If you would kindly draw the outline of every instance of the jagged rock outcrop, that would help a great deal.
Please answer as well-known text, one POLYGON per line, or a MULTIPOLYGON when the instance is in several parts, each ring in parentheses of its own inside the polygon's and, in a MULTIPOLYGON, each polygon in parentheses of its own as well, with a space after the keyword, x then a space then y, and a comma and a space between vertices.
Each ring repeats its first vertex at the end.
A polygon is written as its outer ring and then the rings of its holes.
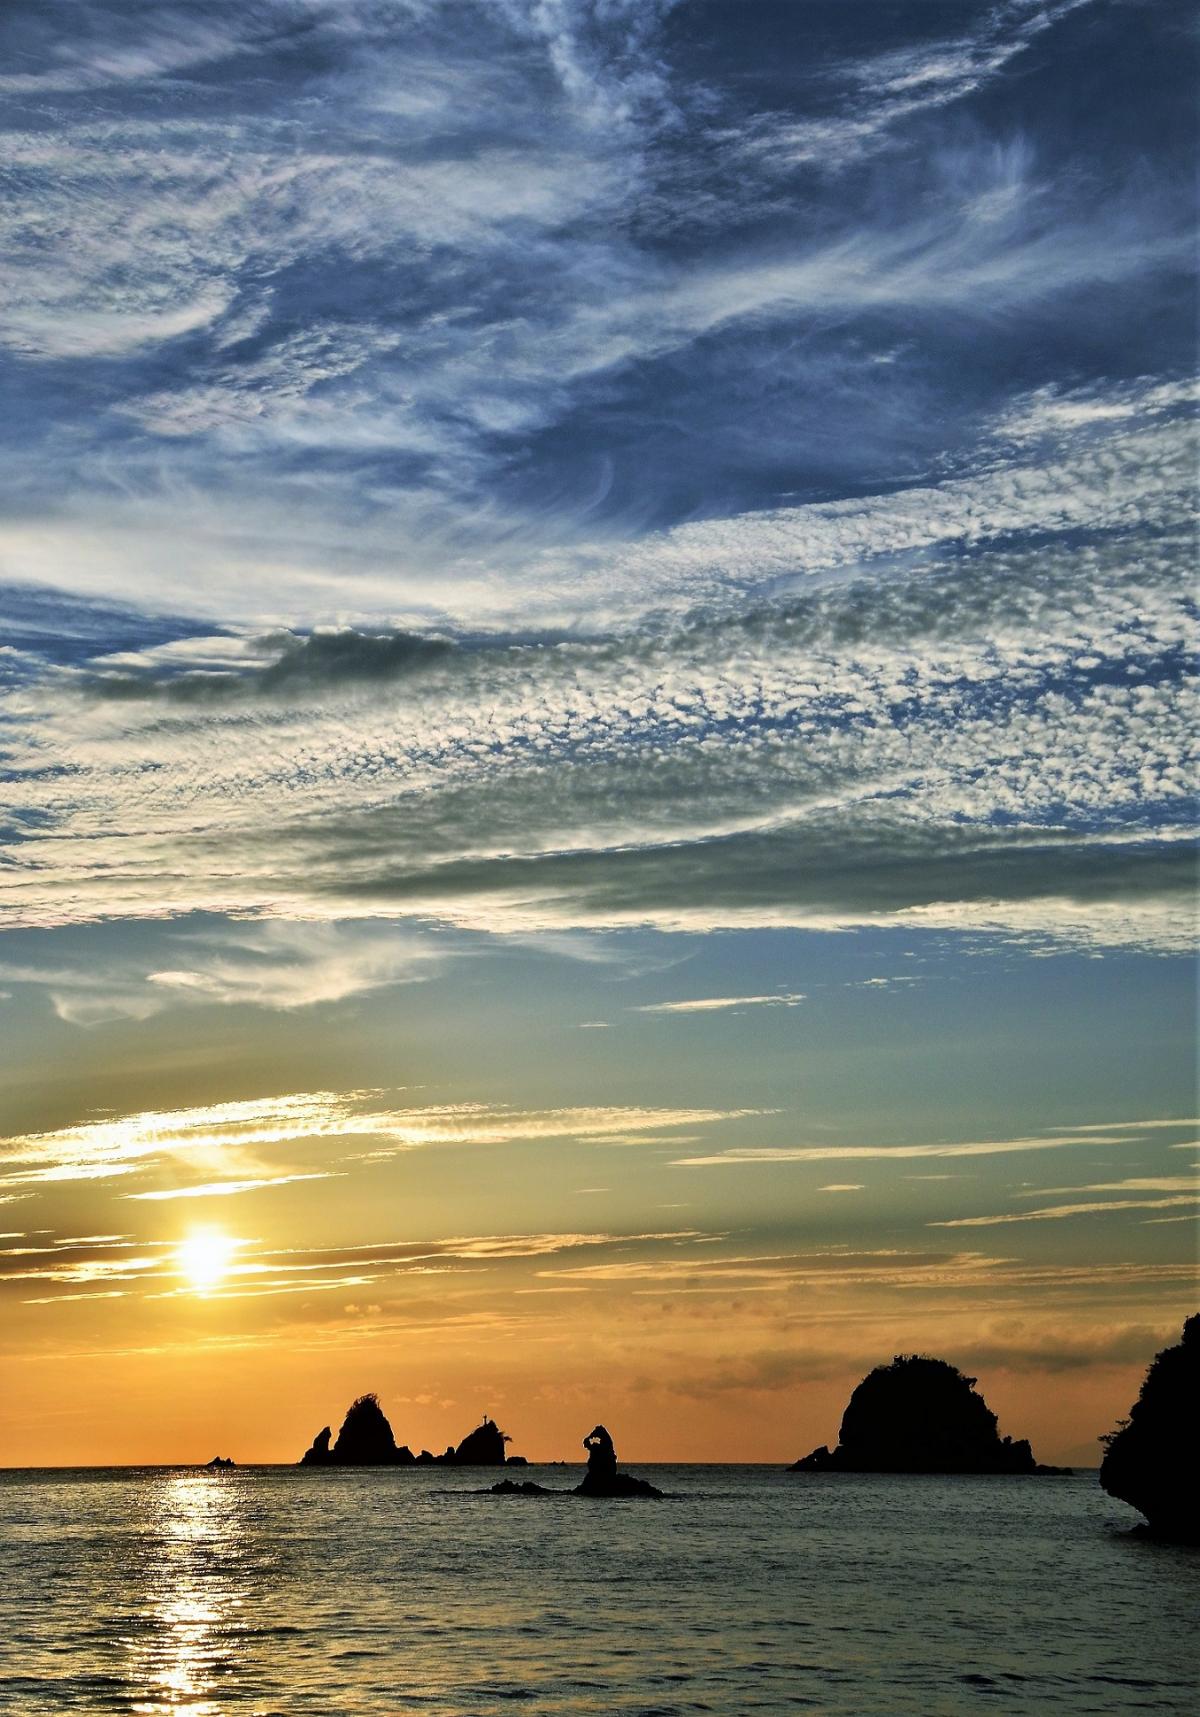
POLYGON ((235 1468, 236 1462, 231 1458, 216 1455, 205 1464, 205 1470, 223 1470, 235 1468))
POLYGON ((1102 1440, 1107 1447, 1100 1470, 1100 1484, 1109 1494, 1131 1505, 1145 1516, 1150 1534, 1177 1542, 1200 1544, 1200 1314, 1185 1321, 1180 1342, 1159 1352, 1152 1361, 1128 1420, 1102 1440))
POLYGON ((390 1424, 380 1406, 376 1394, 370 1393, 356 1399, 347 1412, 330 1457, 334 1463, 348 1465, 389 1465, 397 1463, 398 1450, 390 1424))
POLYGON ((326 1426, 317 1434, 309 1448, 302 1457, 300 1464, 305 1465, 315 1465, 327 1463, 330 1459, 330 1443, 332 1436, 332 1427, 326 1426))
POLYGON ((998 1436, 996 1416, 974 1389, 976 1379, 967 1377, 946 1361, 919 1355, 899 1355, 887 1366, 877 1367, 855 1387, 843 1416, 836 1450, 821 1446, 787 1470, 801 1472, 960 1473, 1032 1474, 1067 1471, 1036 1464, 1028 1441, 998 1436))
POLYGON ((373 1392, 357 1398, 347 1412, 336 1441, 331 1445, 332 1432, 330 1427, 323 1428, 299 1462, 307 1466, 344 1465, 394 1466, 423 1465, 505 1465, 505 1446, 510 1440, 489 1417, 485 1416, 482 1424, 467 1434, 457 1446, 449 1446, 443 1454, 435 1456, 426 1449, 415 1455, 407 1445, 397 1445, 391 1426, 373 1392))

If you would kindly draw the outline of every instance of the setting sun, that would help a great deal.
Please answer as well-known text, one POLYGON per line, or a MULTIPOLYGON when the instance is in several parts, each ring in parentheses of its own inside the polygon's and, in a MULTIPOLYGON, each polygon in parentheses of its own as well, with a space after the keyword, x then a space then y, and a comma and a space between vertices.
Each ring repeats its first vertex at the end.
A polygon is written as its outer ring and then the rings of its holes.
POLYGON ((203 1294, 210 1291, 218 1285, 227 1273, 237 1242, 225 1233, 214 1229, 193 1231, 181 1244, 178 1253, 178 1269, 195 1292, 203 1294))

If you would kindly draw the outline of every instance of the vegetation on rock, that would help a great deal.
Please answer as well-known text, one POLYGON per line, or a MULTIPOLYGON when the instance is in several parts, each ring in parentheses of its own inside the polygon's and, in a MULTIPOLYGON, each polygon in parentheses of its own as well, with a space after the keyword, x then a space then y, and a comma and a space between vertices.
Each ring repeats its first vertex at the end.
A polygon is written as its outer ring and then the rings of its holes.
POLYGON ((1128 1420, 1102 1439, 1106 1449, 1100 1472, 1100 1483, 1107 1492, 1141 1511, 1155 1536, 1188 1543, 1200 1543, 1200 1313, 1186 1320, 1179 1344, 1161 1350, 1152 1361, 1128 1420))

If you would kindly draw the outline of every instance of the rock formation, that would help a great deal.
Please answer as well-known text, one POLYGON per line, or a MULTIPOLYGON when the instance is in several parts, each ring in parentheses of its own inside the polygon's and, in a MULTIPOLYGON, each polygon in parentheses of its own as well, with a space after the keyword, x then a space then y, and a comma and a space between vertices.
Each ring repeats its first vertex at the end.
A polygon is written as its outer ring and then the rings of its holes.
POLYGON ((510 1440, 486 1414, 482 1423, 467 1435, 454 1450, 448 1450, 443 1459, 451 1464, 464 1465, 504 1465, 506 1461, 505 1445, 510 1440))
POLYGON ((1179 1344, 1161 1350, 1152 1361, 1128 1420, 1103 1439, 1106 1449, 1100 1471, 1100 1483, 1107 1493, 1133 1506, 1145 1516, 1150 1534, 1182 1543, 1200 1544, 1200 1313, 1186 1320, 1179 1344))
POLYGON ((377 1396, 372 1393, 357 1398, 348 1410, 331 1453, 331 1458, 335 1463, 353 1465, 374 1465, 397 1464, 398 1451, 391 1426, 379 1405, 377 1396))
POLYGON ((1030 1474, 1066 1471, 1037 1465, 1028 1442, 997 1435, 997 1419, 974 1389, 975 1382, 944 1361, 919 1355, 903 1355, 869 1373, 855 1388, 843 1416, 836 1450, 821 1446, 787 1470, 802 1472, 948 1473, 1030 1474))
POLYGON ((660 1497, 664 1494, 646 1481, 618 1471, 615 1450, 611 1436, 604 1426, 599 1425, 582 1441, 588 1452, 588 1467, 584 1478, 574 1494, 596 1498, 625 1497, 660 1497))
POLYGON ((646 1481, 618 1471, 614 1446, 611 1436, 605 1427, 598 1425, 583 1439, 583 1445, 588 1451, 588 1466, 583 1481, 571 1491, 550 1490, 530 1481, 518 1482, 506 1479, 491 1487, 490 1494, 504 1496, 581 1496, 591 1498, 626 1498, 637 1497, 660 1498, 665 1494, 646 1481))
POLYGON ((235 1468, 236 1462, 231 1458, 226 1458, 216 1455, 209 1462, 205 1463, 205 1470, 223 1470, 235 1468))
POLYGON ((425 1449, 415 1456, 407 1445, 397 1445, 389 1422, 379 1405, 377 1396, 373 1393, 358 1397, 348 1410, 337 1438, 331 1447, 332 1430, 327 1426, 319 1433, 299 1463, 308 1466, 341 1465, 395 1466, 422 1465, 505 1465, 505 1446, 509 1439, 488 1416, 456 1446, 449 1446, 442 1455, 435 1456, 425 1449))
POLYGON ((326 1426, 317 1434, 309 1448, 303 1456, 300 1464, 307 1465, 315 1465, 328 1463, 331 1459, 330 1452, 330 1443, 332 1436, 332 1427, 326 1426))

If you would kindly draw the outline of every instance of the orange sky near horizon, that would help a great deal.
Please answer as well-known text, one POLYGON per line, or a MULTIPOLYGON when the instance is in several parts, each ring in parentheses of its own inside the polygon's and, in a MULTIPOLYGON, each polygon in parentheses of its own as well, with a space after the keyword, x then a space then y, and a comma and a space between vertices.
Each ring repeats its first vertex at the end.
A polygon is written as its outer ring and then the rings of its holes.
MULTIPOLYGON (((116 1193, 140 1237, 13 1232, 0 1239, 6 1385, 0 1407, 0 1466, 199 1462, 221 1452, 243 1463, 296 1461, 324 1423, 336 1428, 355 1394, 376 1390, 399 1441, 439 1452, 489 1412, 529 1459, 574 1459, 592 1422, 606 1422, 624 1459, 786 1462, 835 1437, 845 1400, 861 1375, 903 1350, 937 1354, 975 1376, 1005 1435, 1028 1437, 1044 1462, 1098 1465, 1098 1437, 1128 1411, 1149 1358, 1175 1335, 1190 1306, 1190 1270, 1149 1260, 1137 1267, 1014 1258, 991 1232, 905 1245, 787 1238, 776 1232, 685 1225, 685 1214, 659 1209, 662 1225, 638 1231, 620 1220, 586 1229, 303 1246, 302 1227, 363 1223, 365 1206, 339 1183, 301 1166, 290 1185, 227 1180, 239 1193, 174 1199, 116 1193), (255 1219, 223 1217, 229 1206, 255 1209, 255 1219)), ((171 1144, 162 1115, 99 1134, 82 1129, 53 1142, 59 1170, 115 1171, 118 1187, 171 1144)), ((497 1155, 462 1145, 441 1153, 406 1151, 374 1173, 430 1182, 411 1199, 415 1211, 455 1197, 464 1154, 484 1180, 497 1155)), ((226 1157, 262 1150, 263 1116, 192 1114, 202 1146, 176 1117, 174 1146, 226 1157)), ((609 1143, 626 1176, 654 1179, 645 1158, 609 1143)), ((443 1128, 446 1116, 405 1111, 408 1134, 443 1128)), ((679 1116, 627 1113, 620 1125, 678 1127, 679 1116)), ((458 1128, 505 1131, 501 1117, 457 1116, 458 1128)), ((807 1201, 821 1210, 840 1199, 822 1186, 807 1201)), ((589 1113, 579 1124, 615 1130, 613 1117, 589 1113)), ((826 1164, 787 1173, 823 1180, 826 1164)), ((597 1188, 588 1207, 616 1208, 597 1188)))
POLYGON ((5 290, 0 309, 0 1465, 293 1460, 362 1392, 377 1391, 400 1442, 439 1451, 492 1413, 526 1456, 574 1459, 598 1419, 625 1460, 791 1461, 833 1438, 854 1383, 899 1352, 940 1356, 974 1377, 1003 1430, 1050 1463, 1088 1464, 1198 1300, 1196 881, 1194 35, 1181 7, 1057 0, 675 4, 675 0, 71 0, 0 8, 5 290))

